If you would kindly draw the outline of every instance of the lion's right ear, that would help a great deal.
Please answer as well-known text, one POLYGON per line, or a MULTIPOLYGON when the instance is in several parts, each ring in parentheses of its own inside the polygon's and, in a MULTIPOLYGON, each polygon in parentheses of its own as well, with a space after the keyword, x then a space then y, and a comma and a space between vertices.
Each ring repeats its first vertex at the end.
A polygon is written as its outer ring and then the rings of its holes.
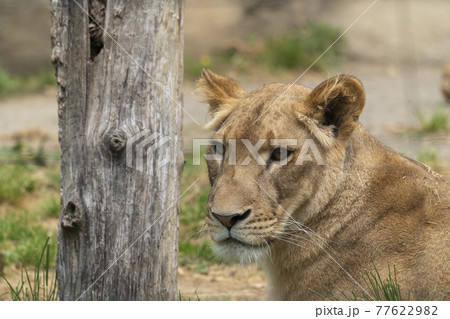
POLYGON ((238 99, 244 96, 246 92, 236 81, 216 74, 205 68, 202 71, 202 77, 197 82, 197 88, 194 92, 199 95, 202 102, 207 102, 210 106, 209 112, 212 116, 212 120, 205 127, 217 130, 220 126, 235 108, 237 103, 238 99))
POLYGON ((355 128, 365 103, 365 96, 364 89, 360 81, 354 77, 347 75, 339 75, 325 81, 320 84, 309 94, 304 103, 305 111, 297 116, 310 130, 319 140, 324 145, 329 146, 333 144, 335 140, 346 141, 349 137, 355 128))

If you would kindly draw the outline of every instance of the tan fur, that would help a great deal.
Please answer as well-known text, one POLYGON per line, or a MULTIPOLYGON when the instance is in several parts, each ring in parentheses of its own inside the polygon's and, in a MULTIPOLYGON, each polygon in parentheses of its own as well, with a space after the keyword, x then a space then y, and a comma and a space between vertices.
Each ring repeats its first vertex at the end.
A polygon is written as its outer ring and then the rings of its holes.
POLYGON ((213 120, 206 126, 208 128, 216 130, 229 115, 233 110, 237 100, 238 99, 245 94, 245 92, 238 83, 232 80, 215 74, 207 69, 202 69, 202 78, 198 79, 196 94, 202 97, 201 101, 208 103, 210 106, 210 112, 213 116, 213 120))
POLYGON ((214 140, 222 140, 226 148, 231 138, 236 140, 236 166, 229 163, 230 151, 226 149, 224 158, 207 162, 212 186, 207 206, 207 226, 215 245, 216 252, 226 259, 244 262, 260 262, 266 269, 270 282, 270 299, 291 300, 324 300, 316 292, 324 296, 334 295, 342 299, 354 292, 359 298, 369 300, 373 297, 362 279, 365 270, 373 270, 372 260, 383 278, 388 277, 388 264, 392 275, 394 266, 404 299, 440 299, 443 291, 446 299, 450 290, 450 217, 450 187, 448 182, 424 165, 404 157, 376 141, 357 121, 366 101, 362 84, 354 77, 343 75, 325 81, 313 90, 297 85, 286 91, 288 84, 268 84, 247 94, 237 83, 208 71, 204 71, 198 90, 211 105, 214 140), (247 165, 240 165, 250 154, 241 139, 248 139, 254 145, 261 139, 294 139, 298 141, 285 165, 268 161, 275 146, 266 141, 258 152, 268 164, 259 166, 254 159, 247 165), (314 140, 326 164, 325 166, 309 161, 300 166, 295 164, 302 145, 308 139, 314 140), (248 217, 237 222, 229 231, 212 213, 227 216, 250 211, 248 217))
POLYGON ((441 91, 445 98, 447 102, 450 102, 450 63, 449 63, 445 65, 444 64, 442 75, 441 87, 441 91))

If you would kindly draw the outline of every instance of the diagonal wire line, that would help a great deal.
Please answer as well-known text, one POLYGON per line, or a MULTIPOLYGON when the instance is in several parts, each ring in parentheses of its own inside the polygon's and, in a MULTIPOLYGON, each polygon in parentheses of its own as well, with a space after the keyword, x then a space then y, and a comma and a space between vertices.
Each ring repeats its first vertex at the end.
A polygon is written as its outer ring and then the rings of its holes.
POLYGON ((286 92, 290 90, 292 86, 296 84, 303 76, 305 74, 328 52, 353 26, 379 1, 380 0, 376 0, 372 2, 370 6, 363 11, 344 32, 323 52, 320 56, 316 58, 308 68, 291 84, 290 85, 284 92, 273 101, 266 109, 252 124, 253 125, 276 103, 286 92))
MULTIPOLYGON (((374 301, 376 300, 363 288, 361 284, 354 279, 336 260, 336 259, 331 256, 325 249, 326 248, 321 247, 322 250, 339 266, 350 278, 351 279, 362 289, 362 291, 374 301)), ((290 217, 294 220, 292 216, 272 197, 252 176, 253 181, 258 185, 271 200, 275 203, 290 217)))
POLYGON ((119 47, 145 74, 153 80, 155 84, 161 88, 166 94, 168 96, 178 105, 179 105, 184 112, 199 126, 201 125, 195 120, 195 119, 181 104, 181 102, 177 102, 173 96, 153 77, 145 70, 129 52, 117 41, 91 16, 76 0, 73 0, 84 13, 104 32, 108 35, 108 37, 112 39, 119 47))
POLYGON ((169 207, 146 229, 145 229, 137 239, 135 239, 133 243, 127 248, 122 253, 97 279, 75 300, 77 301, 89 290, 90 290, 93 285, 100 279, 101 279, 110 268, 117 263, 117 262, 128 250, 134 246, 136 242, 140 240, 146 232, 150 230, 150 229, 160 218, 166 214, 169 209, 173 207, 184 194, 188 192, 192 187, 199 179, 200 178, 197 178, 169 207))

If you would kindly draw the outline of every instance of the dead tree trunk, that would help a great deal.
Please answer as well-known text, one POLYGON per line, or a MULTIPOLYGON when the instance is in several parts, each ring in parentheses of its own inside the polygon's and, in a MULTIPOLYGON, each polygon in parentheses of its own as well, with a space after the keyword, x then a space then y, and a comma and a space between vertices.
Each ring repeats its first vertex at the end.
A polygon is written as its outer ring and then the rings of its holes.
POLYGON ((58 87, 59 138, 61 147, 61 172, 62 212, 58 234, 59 249, 57 263, 61 300, 171 300, 176 298, 177 272, 179 193, 183 158, 181 128, 183 22, 184 0, 135 0, 52 0, 52 60, 56 68, 58 87))

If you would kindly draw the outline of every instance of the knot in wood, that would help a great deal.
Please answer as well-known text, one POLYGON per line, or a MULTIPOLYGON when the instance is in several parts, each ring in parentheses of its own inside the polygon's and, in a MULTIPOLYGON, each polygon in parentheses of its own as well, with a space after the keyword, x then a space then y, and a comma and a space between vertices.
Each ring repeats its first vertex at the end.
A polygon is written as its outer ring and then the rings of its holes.
POLYGON ((125 148, 127 139, 126 135, 123 131, 119 130, 115 130, 110 136, 109 140, 109 144, 110 150, 117 153, 121 151, 125 148))
POLYGON ((65 229, 68 230, 75 230, 80 229, 82 224, 82 220, 80 210, 79 208, 73 201, 69 201, 67 205, 64 208, 62 212, 61 226, 65 229))

